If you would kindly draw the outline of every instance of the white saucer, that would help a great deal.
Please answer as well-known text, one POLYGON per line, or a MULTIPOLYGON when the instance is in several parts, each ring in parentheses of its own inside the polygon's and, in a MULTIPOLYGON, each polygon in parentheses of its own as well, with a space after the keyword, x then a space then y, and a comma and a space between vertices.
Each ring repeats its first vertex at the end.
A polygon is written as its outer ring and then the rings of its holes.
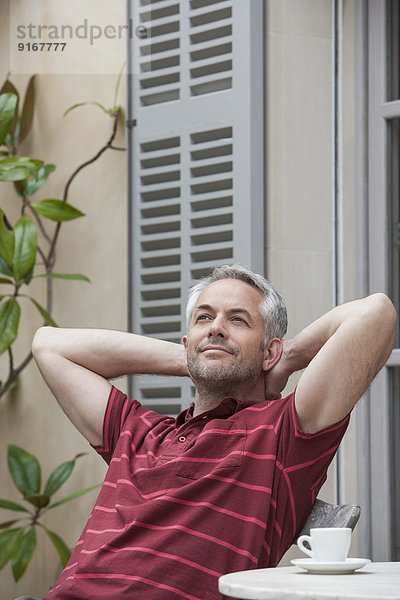
POLYGON ((308 559, 295 559, 291 560, 291 563, 306 570, 311 573, 326 574, 336 574, 353 573, 354 571, 363 567, 371 562, 369 559, 357 558, 347 558, 345 562, 317 562, 310 558, 308 559))

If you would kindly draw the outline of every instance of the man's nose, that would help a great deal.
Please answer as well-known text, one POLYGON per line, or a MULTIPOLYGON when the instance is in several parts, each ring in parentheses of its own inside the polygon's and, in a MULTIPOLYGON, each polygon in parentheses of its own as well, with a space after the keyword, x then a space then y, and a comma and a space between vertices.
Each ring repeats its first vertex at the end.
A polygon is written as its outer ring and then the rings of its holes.
POLYGON ((208 333, 208 338, 217 337, 225 338, 227 335, 227 333, 225 325, 223 319, 216 317, 210 324, 209 330, 208 333))

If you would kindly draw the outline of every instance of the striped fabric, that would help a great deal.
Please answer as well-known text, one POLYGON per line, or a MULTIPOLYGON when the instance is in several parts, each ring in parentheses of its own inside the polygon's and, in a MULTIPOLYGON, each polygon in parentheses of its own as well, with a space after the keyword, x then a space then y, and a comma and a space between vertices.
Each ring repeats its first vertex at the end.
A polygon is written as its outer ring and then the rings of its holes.
POLYGON ((110 395, 104 423, 103 446, 96 449, 110 465, 96 504, 67 566, 45 600, 221 600, 217 585, 218 577, 228 572, 276 565, 307 517, 317 493, 326 478, 326 472, 347 426, 348 418, 335 426, 313 435, 302 433, 297 423, 294 406, 294 394, 275 402, 244 403, 231 398, 224 399, 218 407, 192 419, 190 409, 181 413, 176 420, 152 412, 113 388, 110 395))

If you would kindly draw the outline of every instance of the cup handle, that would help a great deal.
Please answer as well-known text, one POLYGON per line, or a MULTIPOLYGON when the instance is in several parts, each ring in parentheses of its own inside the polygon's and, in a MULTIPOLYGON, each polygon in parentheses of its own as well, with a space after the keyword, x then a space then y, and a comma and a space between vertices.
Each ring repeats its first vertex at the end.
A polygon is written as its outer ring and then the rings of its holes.
POLYGON ((301 551, 313 558, 313 555, 311 541, 311 536, 307 535, 303 535, 298 538, 297 543, 297 544, 301 551), (305 546, 304 547, 304 542, 308 542, 311 548, 311 550, 305 546))

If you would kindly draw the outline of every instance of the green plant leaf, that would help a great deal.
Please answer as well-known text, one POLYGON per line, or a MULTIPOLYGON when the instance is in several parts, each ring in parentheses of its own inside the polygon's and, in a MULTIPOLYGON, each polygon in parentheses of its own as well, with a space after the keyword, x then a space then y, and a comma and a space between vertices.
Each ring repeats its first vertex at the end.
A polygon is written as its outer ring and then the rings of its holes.
POLYGON ((11 137, 11 142, 14 142, 15 133, 18 121, 19 94, 18 90, 15 87, 9 79, 6 79, 0 91, 0 94, 6 93, 15 94, 17 97, 16 107, 14 112, 14 116, 9 129, 9 133, 11 137))
POLYGON ((17 545, 22 536, 24 532, 25 527, 19 527, 11 530, 0 532, 0 570, 4 567, 11 558, 13 554, 15 546, 17 545))
POLYGON ((1 160, 1 165, 6 166, 13 167, 23 165, 21 166, 25 166, 31 170, 33 175, 37 174, 38 169, 43 165, 43 161, 39 159, 34 158, 25 156, 8 156, 1 160))
POLYGON ((16 180, 18 181, 14 181, 14 188, 17 194, 21 197, 22 197, 25 195, 25 191, 26 181, 28 180, 16 180))
POLYGON ((17 503, 3 499, 0 499, 0 508, 2 508, 12 510, 25 512, 29 512, 25 507, 17 503))
POLYGON ((41 160, 28 157, 16 157, 12 156, 0 160, 0 166, 1 172, 5 172, 10 171, 17 168, 26 169, 29 175, 37 179, 38 177, 38 170, 42 167, 43 163, 41 160))
POLYGON ((30 161, 29 157, 10 156, 6 156, 8 157, 1 159, 0 164, 4 167, 12 168, 16 166, 25 165, 30 161))
POLYGON ((24 167, 19 167, 13 168, 3 169, 0 163, 0 181, 13 182, 23 180, 29 177, 29 170, 24 167))
POLYGON ((77 455, 72 460, 64 462, 57 466, 51 474, 45 486, 44 494, 51 496, 57 491, 70 476, 75 465, 77 459, 85 454, 81 453, 77 455))
POLYGON ((75 465, 75 460, 70 460, 59 465, 51 474, 46 484, 45 488, 44 493, 52 496, 62 485, 70 476, 75 465))
POLYGON ((0 160, 0 181, 12 181, 14 182, 24 180, 31 176, 35 179, 37 179, 39 170, 43 163, 44 162, 37 159, 32 159, 25 157, 8 157, 0 160))
POLYGON ((2 161, 0 161, 0 181, 13 182, 25 179, 30 176, 29 169, 24 166, 19 166, 13 167, 1 165, 2 161))
POLYGON ((69 560, 71 553, 68 547, 64 541, 54 532, 46 528, 44 529, 51 540, 60 557, 63 568, 66 566, 69 560))
POLYGON ((12 569, 15 581, 18 581, 23 575, 31 559, 36 546, 36 534, 35 527, 31 526, 23 536, 18 545, 14 547, 14 551, 11 559, 12 565, 12 569))
POLYGON ((0 89, 0 94, 7 93, 16 93, 18 96, 18 92, 14 92, 9 89, 9 85, 11 84, 12 85, 9 79, 8 79, 11 73, 12 72, 8 72, 7 77, 4 82, 1 88, 0 89))
POLYGON ((0 273, 13 277, 13 275, 12 271, 6 262, 0 254, 0 273))
POLYGON ((69 204, 59 199, 45 199, 31 204, 35 211, 49 219, 58 222, 62 222, 72 220, 84 216, 84 213, 83 213, 69 204))
POLYGON ((69 280, 73 280, 89 282, 90 284, 90 279, 86 276, 82 274, 71 274, 49 273, 45 273, 43 274, 35 275, 34 278, 51 278, 69 280))
POLYGON ((25 196, 32 196, 38 189, 44 185, 50 175, 57 167, 53 164, 44 164, 38 171, 38 176, 36 180, 30 180, 26 183, 24 191, 25 196))
POLYGON ((35 494, 27 496, 26 496, 25 500, 30 503, 37 508, 43 508, 49 504, 50 499, 48 495, 44 494, 35 494))
POLYGON ((4 353, 11 344, 13 343, 17 336, 21 310, 18 301, 13 297, 0 304, 0 354, 4 353))
POLYGON ((10 93, 0 94, 0 145, 3 144, 12 124, 17 103, 18 98, 17 95, 10 93))
MULTIPOLYGON (((7 284, 12 284, 15 283, 11 280, 6 278, 0 277, 0 283, 7 284)), ((1 297, 0 299, 1 301, 1 297)))
POLYGON ((70 107, 64 112, 63 116, 65 117, 70 112, 75 109, 82 106, 89 105, 94 105, 98 107, 104 112, 109 115, 111 111, 101 104, 95 101, 89 101, 87 102, 83 102, 75 104, 70 107))
POLYGON ((19 519, 15 519, 0 523, 0 530, 3 529, 8 529, 13 525, 18 522, 22 520, 21 518, 19 519))
POLYGON ((35 306, 39 312, 45 320, 47 324, 53 327, 58 327, 57 323, 54 321, 50 315, 43 306, 42 306, 33 298, 29 296, 28 297, 35 306))
POLYGON ((26 497, 40 492, 41 478, 41 468, 37 458, 20 447, 13 445, 8 445, 8 465, 13 480, 16 486, 22 494, 26 497))
POLYGON ((0 254, 9 266, 13 265, 12 264, 14 249, 14 232, 7 227, 4 213, 0 208, 0 254))
POLYGON ((101 486, 101 484, 97 484, 78 491, 72 494, 65 497, 64 498, 53 503, 48 507, 48 510, 65 503, 70 501, 87 493, 101 486))
POLYGON ((22 142, 26 137, 30 131, 33 119, 35 100, 35 74, 30 79, 26 90, 22 108, 21 115, 19 135, 19 141, 22 142))
POLYGON ((13 265, 12 263, 14 277, 17 283, 20 283, 32 270, 36 260, 37 244, 37 230, 35 225, 31 219, 26 216, 22 216, 14 227, 14 235, 15 243, 14 248, 13 265))

